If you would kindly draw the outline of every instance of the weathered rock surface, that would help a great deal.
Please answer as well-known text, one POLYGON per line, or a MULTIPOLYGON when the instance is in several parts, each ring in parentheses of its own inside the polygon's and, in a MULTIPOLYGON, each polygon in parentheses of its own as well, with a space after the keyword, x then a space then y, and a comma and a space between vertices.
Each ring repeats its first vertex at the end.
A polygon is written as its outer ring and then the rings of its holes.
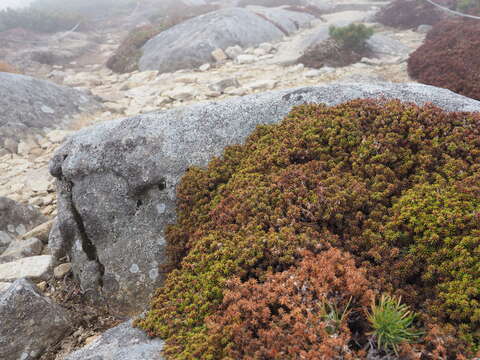
POLYGON ((299 12, 286 10, 282 8, 273 8, 259 7, 255 6, 248 9, 250 10, 271 22, 278 28, 286 35, 290 35, 301 28, 310 26, 311 21, 312 21, 316 18, 310 14, 299 12))
MULTIPOLYGON (((271 22, 246 9, 236 8, 229 8, 220 10, 196 17, 179 24, 161 33, 146 43, 143 48, 143 55, 139 62, 139 70, 157 70, 161 73, 190 68, 197 68, 206 63, 211 63, 215 61, 211 53, 216 49, 225 49, 231 46, 238 45, 245 47, 282 38, 284 34, 280 29, 271 22)), ((305 14, 301 16, 310 16, 305 14)))
POLYGON ((0 264, 11 262, 24 258, 39 255, 41 254, 43 248, 43 244, 40 239, 34 238, 30 238, 25 240, 16 240, 11 242, 9 246, 0 256, 0 264))
POLYGON ((34 281, 47 280, 52 274, 54 262, 54 258, 49 255, 42 255, 38 256, 27 257, 11 262, 0 264, 0 282, 11 282, 19 279, 24 278, 34 281))
POLYGON ((50 172, 58 179, 58 231, 56 231, 55 246, 70 255, 75 276, 79 279, 84 289, 96 289, 118 312, 134 312, 142 309, 154 289, 161 284, 163 279, 158 270, 165 256, 165 250, 164 227, 175 220, 175 188, 184 172, 190 166, 205 166, 212 157, 221 155, 225 146, 243 141, 258 125, 278 122, 296 105, 306 103, 325 103, 331 105, 358 98, 396 98, 421 104, 429 101, 447 110, 480 111, 480 103, 446 90, 417 84, 403 84, 383 83, 373 85, 340 83, 322 86, 291 89, 231 99, 223 102, 211 102, 113 121, 80 131, 66 142, 57 152, 50 164, 50 172))
POLYGON ((132 327, 131 322, 126 322, 118 326, 107 331, 91 343, 83 348, 67 356, 65 360, 160 360, 165 359, 161 355, 163 348, 164 342, 158 338, 154 339, 150 339, 140 330, 132 327))
POLYGON ((5 360, 34 359, 38 358, 47 347, 53 344, 63 336, 69 329, 69 320, 65 310, 48 298, 42 295, 36 287, 29 280, 21 279, 16 282, 0 295, 0 359, 5 360))
POLYGON ((31 206, 24 205, 10 199, 4 197, 0 197, 0 254, 6 249, 11 241, 17 237, 23 235, 28 231, 48 220, 46 217, 42 215, 40 211, 31 206))
POLYGON ((1 282, 0 283, 0 294, 6 291, 11 285, 11 283, 1 282))
POLYGON ((0 73, 0 148, 6 148, 11 152, 17 152, 20 139, 29 137, 36 142, 36 135, 43 135, 44 129, 67 126, 72 119, 73 115, 98 109, 100 105, 90 96, 77 90, 61 86, 45 81, 22 75, 6 73, 0 73))

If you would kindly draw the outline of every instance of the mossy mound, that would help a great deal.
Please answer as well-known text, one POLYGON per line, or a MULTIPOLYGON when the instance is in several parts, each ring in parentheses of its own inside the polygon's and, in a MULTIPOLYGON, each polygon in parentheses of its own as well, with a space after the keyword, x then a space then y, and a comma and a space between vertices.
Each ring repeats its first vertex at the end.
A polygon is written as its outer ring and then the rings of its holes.
POLYGON ((428 34, 423 45, 410 55, 408 62, 408 73, 414 78, 423 83, 449 89, 455 92, 475 99, 480 100, 480 22, 476 20, 467 20, 463 19, 459 21, 448 21, 437 24, 428 34))
MULTIPOLYGON (((433 25, 446 18, 446 12, 432 5, 425 1, 409 0, 395 0, 384 8, 375 16, 375 20, 384 25, 404 29, 415 28, 421 25, 433 25)), ((437 0, 436 3, 454 9, 456 5, 456 0, 437 0)))
MULTIPOLYGON (((421 353, 424 359, 454 359, 457 354, 468 356, 479 342, 480 257, 480 114, 449 113, 430 105, 422 107, 397 101, 356 100, 336 106, 306 105, 297 107, 279 124, 258 127, 243 145, 227 147, 222 158, 212 160, 208 168, 189 168, 178 188, 178 222, 168 229, 167 236, 173 266, 164 285, 156 294, 146 317, 137 323, 150 334, 166 340, 165 356, 174 359, 237 359, 240 350, 244 359, 277 359, 281 345, 275 344, 276 338, 288 339, 293 344, 298 336, 298 347, 313 360, 321 347, 336 356, 364 358, 362 344, 371 344, 370 329, 365 321, 366 301, 360 294, 381 293, 400 295, 417 313, 426 335, 420 344, 407 345, 402 350, 409 356, 421 353), (320 314, 309 304, 324 298, 335 306, 343 307, 350 297, 353 305, 346 319, 335 329, 338 340, 335 344, 328 339, 328 323, 320 323, 311 338, 299 336, 305 320, 320 314), (315 276, 317 261, 326 271, 324 276, 315 276), (244 303, 263 294, 266 300, 244 303), (313 292, 302 293, 302 284, 307 284, 313 292), (361 291, 348 281, 353 276, 361 291), (254 308, 263 309, 262 316, 254 308)), ((297 359, 282 352, 282 359, 297 359)))

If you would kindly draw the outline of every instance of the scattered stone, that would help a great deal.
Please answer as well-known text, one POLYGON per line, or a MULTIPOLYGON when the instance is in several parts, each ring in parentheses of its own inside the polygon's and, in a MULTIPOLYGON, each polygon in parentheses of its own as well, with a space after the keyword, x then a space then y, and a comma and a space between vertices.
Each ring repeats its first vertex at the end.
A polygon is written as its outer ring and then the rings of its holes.
POLYGON ((11 242, 9 246, 0 256, 0 264, 11 262, 24 258, 33 256, 40 255, 43 249, 43 243, 39 239, 35 238, 31 238, 26 240, 18 240, 11 242))
POLYGON ((255 56, 260 57, 267 55, 267 52, 264 50, 260 48, 256 48, 258 49, 255 49, 253 53, 254 53, 255 56))
POLYGON ((209 89, 215 92, 223 93, 225 89, 229 87, 233 87, 236 88, 240 86, 240 84, 237 79, 238 78, 227 78, 229 79, 224 79, 216 82, 208 86, 209 89))
POLYGON ((178 82, 186 84, 193 84, 197 83, 198 79, 196 75, 185 75, 178 77, 176 80, 176 82, 178 82))
POLYGON ((211 52, 212 57, 216 60, 215 61, 220 63, 226 61, 228 58, 224 51, 221 49, 218 48, 211 52))
POLYGON ((13 283, 1 282, 0 283, 0 295, 1 297, 1 293, 2 293, 9 289, 9 288, 12 284, 13 283))
POLYGON ((274 89, 278 82, 279 81, 273 80, 261 80, 253 83, 248 84, 246 87, 253 90, 270 90, 274 89))
POLYGON ((201 65, 199 68, 200 71, 205 72, 203 71, 208 71, 211 67, 212 66, 208 63, 201 65))
POLYGON ((225 52, 230 59, 235 60, 238 55, 242 54, 242 47, 238 45, 234 45, 236 46, 231 46, 226 49, 225 52))
POLYGON ((429 32, 432 28, 432 25, 419 25, 416 30, 419 33, 425 34, 429 32))
POLYGON ((3 360, 35 359, 40 357, 47 347, 54 344, 70 330, 70 321, 65 310, 47 297, 43 296, 37 287, 26 279, 21 279, 14 282, 7 290, 0 294, 0 352, 3 360))
POLYGON ((46 134, 48 140, 52 143, 62 143, 65 139, 66 137, 72 133, 71 131, 61 130, 53 130, 46 134))
POLYGON ((254 63, 259 59, 254 55, 247 54, 243 54, 238 56, 237 56, 235 60, 237 64, 250 64, 254 63))
POLYGON ((0 264, 0 281, 7 282, 23 278, 29 279, 33 281, 47 280, 51 276, 54 260, 52 256, 48 255, 41 255, 39 256, 34 256, 21 259, 11 262, 0 264))
POLYGON ((263 50, 267 53, 271 53, 275 48, 274 47, 271 43, 263 43, 259 45, 259 48, 263 50))
POLYGON ((45 291, 46 291, 48 287, 48 283, 45 281, 43 281, 41 282, 36 285, 39 290, 43 293, 45 293, 45 291))
POLYGON ((132 327, 131 321, 122 324, 107 331, 100 336, 96 338, 83 348, 67 356, 64 360, 85 360, 89 359, 94 360, 106 359, 127 360, 164 360, 162 353, 164 343, 161 339, 155 338, 151 339, 141 330, 132 327))
POLYGON ((298 64, 293 66, 292 66, 286 71, 289 73, 291 73, 301 71, 306 67, 302 64, 298 64))
POLYGON ((40 193, 46 193, 52 186, 53 179, 48 173, 47 169, 41 168, 42 169, 35 170, 31 172, 29 177, 27 181, 28 186, 35 192, 40 193))
POLYGON ((72 268, 72 264, 70 263, 65 263, 55 267, 54 272, 54 277, 58 280, 62 279, 71 272, 72 268))
POLYGON ((195 97, 197 93, 196 89, 190 86, 187 86, 183 87, 179 87, 169 91, 164 92, 162 95, 179 101, 184 101, 189 100, 195 97))
POLYGON ((41 240, 44 244, 48 244, 48 239, 54 220, 49 220, 49 221, 37 226, 26 233, 21 237, 21 238, 25 240, 31 238, 37 238, 41 240))

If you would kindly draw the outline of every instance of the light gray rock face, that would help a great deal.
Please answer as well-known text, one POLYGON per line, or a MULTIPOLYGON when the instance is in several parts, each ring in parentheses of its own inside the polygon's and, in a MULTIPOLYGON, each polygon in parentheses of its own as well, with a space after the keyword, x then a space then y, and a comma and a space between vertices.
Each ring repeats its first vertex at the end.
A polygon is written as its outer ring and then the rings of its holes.
POLYGON ((0 254, 7 248, 12 240, 24 234, 39 225, 47 221, 47 218, 38 210, 31 206, 22 205, 13 200, 4 197, 0 197, 0 254))
POLYGON ((48 298, 42 295, 33 283, 21 278, 15 282, 5 291, 0 294, 0 358, 4 360, 35 359, 39 357, 47 347, 59 340, 69 329, 69 320, 65 310, 48 298))
POLYGON ((388 36, 380 34, 373 34, 366 42, 367 45, 374 54, 381 55, 401 56, 404 57, 408 56, 414 49, 411 49, 405 45, 401 42, 388 36))
POLYGON ((383 83, 374 85, 341 83, 322 86, 301 88, 252 95, 220 102, 211 102, 113 121, 80 131, 58 150, 50 164, 50 172, 58 179, 58 230, 55 241, 57 248, 65 249, 73 263, 73 272, 85 288, 98 289, 109 303, 117 306, 118 311, 134 312, 142 309, 154 289, 162 284, 163 277, 158 274, 158 267, 165 259, 164 228, 175 220, 176 186, 187 167, 205 166, 212 157, 221 155, 225 146, 242 142, 259 124, 276 123, 286 116, 293 106, 306 103, 324 103, 331 105, 358 98, 395 98, 420 104, 431 102, 447 110, 480 111, 480 102, 455 94, 447 90, 418 84, 399 84, 383 83))
POLYGON ((10 152, 15 151, 15 144, 21 139, 39 134, 44 134, 43 129, 50 129, 67 126, 73 115, 98 109, 99 105, 93 98, 80 91, 66 87, 60 86, 50 82, 22 75, 5 73, 0 73, 0 148, 7 148, 10 152))
POLYGON ((7 249, 1 254, 0 259, 0 264, 5 263, 11 262, 22 258, 40 255, 42 251, 43 247, 42 241, 36 238, 30 238, 25 240, 18 240, 12 241, 7 249))
POLYGON ((214 63, 212 51, 219 48, 224 49, 231 46, 238 45, 245 47, 281 38, 284 34, 278 27, 249 10, 238 8, 230 8, 216 11, 190 19, 171 28, 161 33, 146 43, 143 48, 143 55, 139 62, 140 71, 151 70, 157 70, 161 73, 175 71, 180 69, 197 68, 206 63, 214 63))
POLYGON ((34 281, 48 280, 51 276, 53 271, 54 259, 51 255, 41 255, 39 256, 33 256, 19 259, 12 262, 0 263, 0 281, 5 282, 11 282, 19 279, 24 278, 34 281))
POLYGON ((83 348, 67 356, 64 360, 158 360, 163 360, 162 352, 164 343, 161 339, 149 339, 141 330, 133 328, 130 322, 126 322, 118 326, 107 331, 91 343, 83 348))
POLYGON ((300 12, 286 10, 282 8, 251 7, 248 8, 248 9, 266 19, 272 23, 278 28, 286 35, 289 35, 295 32, 300 28, 304 28, 309 26, 311 22, 315 17, 309 14, 300 12))

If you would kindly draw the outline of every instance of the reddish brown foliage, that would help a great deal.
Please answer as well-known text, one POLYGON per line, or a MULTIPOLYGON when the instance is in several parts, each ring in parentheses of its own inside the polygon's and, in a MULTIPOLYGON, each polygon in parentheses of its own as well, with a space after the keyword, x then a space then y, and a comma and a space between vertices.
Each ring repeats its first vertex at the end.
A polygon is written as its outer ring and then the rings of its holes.
MULTIPOLYGON (((445 18, 445 12, 424 1, 412 0, 396 0, 387 6, 378 13, 376 17, 376 21, 388 26, 400 28, 415 28, 423 24, 433 25, 445 18)), ((436 3, 449 7, 454 7, 456 2, 455 0, 437 0, 436 3)))
POLYGON ((473 20, 460 20, 443 22, 435 26, 428 35, 424 44, 411 55, 408 62, 409 75, 423 83, 446 88, 463 95, 479 100, 480 97, 480 22, 473 20))
POLYGON ((0 72, 15 73, 21 73, 18 70, 11 65, 7 63, 3 62, 0 61, 0 72))
POLYGON ((219 358, 224 358, 251 360, 256 359, 308 359, 313 360, 341 358, 346 359, 353 359, 362 354, 348 348, 353 335, 348 325, 355 325, 357 330, 364 327, 357 312, 359 308, 368 306, 373 296, 365 271, 357 269, 351 256, 336 249, 330 249, 317 255, 306 253, 304 258, 298 266, 282 273, 269 274, 264 284, 254 280, 243 283, 238 279, 230 281, 219 311, 207 321, 212 333, 213 341, 222 343, 224 351, 219 358), (332 317, 333 305, 340 317, 347 307, 345 319, 337 321, 332 317))

